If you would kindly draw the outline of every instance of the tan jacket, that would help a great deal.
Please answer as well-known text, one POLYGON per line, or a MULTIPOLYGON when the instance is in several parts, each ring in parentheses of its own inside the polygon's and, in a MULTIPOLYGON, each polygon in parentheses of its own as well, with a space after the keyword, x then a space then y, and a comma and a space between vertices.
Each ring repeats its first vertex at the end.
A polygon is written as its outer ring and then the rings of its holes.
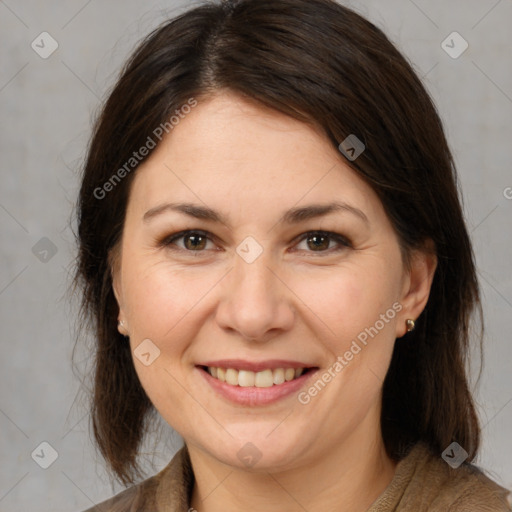
MULTIPOLYGON (((508 502, 510 498, 509 492, 484 475, 476 466, 465 464, 454 470, 441 458, 432 455, 424 444, 419 443, 413 447, 407 456, 398 463, 395 474, 390 484, 366 512, 510 512, 512 508, 508 502)), ((194 478, 187 449, 183 447, 166 467, 155 475, 84 512, 189 512, 189 501, 194 482, 194 478)))

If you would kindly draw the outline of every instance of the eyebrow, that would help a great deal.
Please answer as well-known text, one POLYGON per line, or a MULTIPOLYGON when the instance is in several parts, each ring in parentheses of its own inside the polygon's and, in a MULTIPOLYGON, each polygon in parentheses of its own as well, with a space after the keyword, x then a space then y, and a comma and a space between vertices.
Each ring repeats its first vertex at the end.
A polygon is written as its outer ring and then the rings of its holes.
MULTIPOLYGON (((333 202, 325 204, 314 204, 303 207, 298 207, 292 208, 284 213, 278 223, 281 224, 296 224, 307 220, 324 216, 335 212, 344 211, 352 214, 369 225, 369 220, 363 211, 344 202, 333 202)), ((143 215, 143 221, 147 222, 156 217, 166 212, 171 211, 181 213, 197 219, 206 220, 223 224, 229 226, 229 221, 224 215, 208 207, 189 203, 166 203, 150 209, 143 215)))

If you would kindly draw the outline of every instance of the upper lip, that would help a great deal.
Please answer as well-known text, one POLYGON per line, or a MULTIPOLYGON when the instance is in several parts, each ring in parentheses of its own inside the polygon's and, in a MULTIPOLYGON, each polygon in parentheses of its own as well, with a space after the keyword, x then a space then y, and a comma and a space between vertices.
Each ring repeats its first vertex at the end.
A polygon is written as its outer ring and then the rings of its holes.
POLYGON ((276 359, 261 361, 251 361, 240 359, 224 359, 222 360, 208 361, 198 364, 198 366, 217 367, 228 369, 229 368, 257 372, 268 369, 287 368, 310 368, 313 366, 297 361, 276 359))

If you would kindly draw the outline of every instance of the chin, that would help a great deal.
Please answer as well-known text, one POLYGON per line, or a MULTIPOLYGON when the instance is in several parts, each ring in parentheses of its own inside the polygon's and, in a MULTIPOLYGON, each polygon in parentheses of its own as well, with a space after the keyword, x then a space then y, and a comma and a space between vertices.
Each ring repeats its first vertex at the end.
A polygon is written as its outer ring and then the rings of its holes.
POLYGON ((264 472, 289 469, 296 465, 299 458, 306 449, 304 436, 304 432, 294 435, 289 428, 276 428, 280 421, 260 423, 255 424, 253 428, 247 428, 246 424, 237 429, 230 426, 229 431, 233 437, 227 434, 223 437, 221 442, 212 443, 212 436, 201 443, 202 449, 218 460, 230 466, 253 472, 264 472))

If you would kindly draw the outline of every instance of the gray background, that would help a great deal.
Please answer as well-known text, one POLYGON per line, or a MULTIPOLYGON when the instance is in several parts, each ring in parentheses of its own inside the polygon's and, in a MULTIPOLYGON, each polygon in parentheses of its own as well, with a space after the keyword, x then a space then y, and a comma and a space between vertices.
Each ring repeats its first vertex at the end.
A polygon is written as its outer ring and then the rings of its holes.
MULTIPOLYGON (((0 0, 0 234, 1 238, 0 303, 1 354, 0 361, 0 511, 40 510, 57 512, 84 509, 122 489, 119 485, 111 486, 99 457, 95 454, 88 428, 88 416, 70 360, 74 339, 75 308, 66 295, 74 254, 74 242, 69 222, 78 187, 77 171, 83 158, 93 116, 133 45, 166 17, 180 13, 189 2, 72 0, 65 2, 0 0), (31 47, 31 42, 43 31, 50 33, 60 46, 48 59, 42 59, 31 47), (42 469, 30 455, 45 440, 58 452, 58 457, 48 469, 42 469)), ((476 253, 486 321, 485 363, 477 398, 483 429, 483 449, 478 462, 501 484, 512 488, 512 380, 509 366, 512 356, 509 320, 512 315, 511 240, 512 188, 511 159, 512 123, 512 0, 414 0, 346 2, 385 30, 412 62, 438 105, 457 164, 465 200, 464 206, 476 253), (440 45, 452 31, 458 31, 470 46, 457 60, 450 57, 440 45)), ((154 453, 148 476, 165 466, 181 441, 164 423, 164 444, 146 447, 148 454, 154 453)))

